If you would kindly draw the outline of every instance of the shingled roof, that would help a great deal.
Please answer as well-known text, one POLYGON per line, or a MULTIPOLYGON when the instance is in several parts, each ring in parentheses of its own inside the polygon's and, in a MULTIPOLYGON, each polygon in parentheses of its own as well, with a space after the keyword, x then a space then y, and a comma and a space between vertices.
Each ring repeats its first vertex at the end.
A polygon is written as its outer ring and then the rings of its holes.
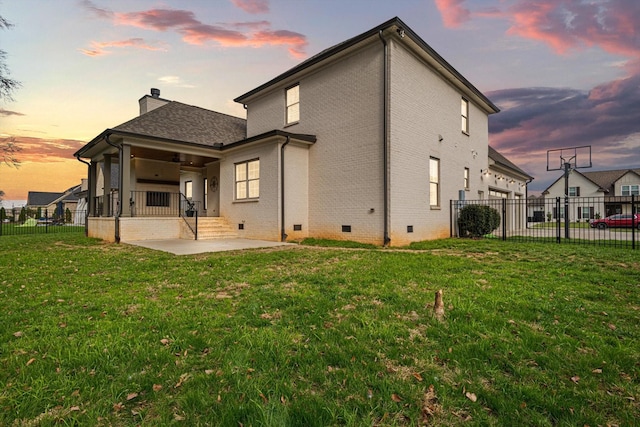
POLYGON ((520 174, 521 174, 529 179, 533 179, 533 177, 528 174, 501 154, 490 146, 488 148, 488 157, 494 161, 495 163, 512 170, 520 174))
MULTIPOLYGON (((614 183, 628 172, 633 172, 640 176, 640 168, 636 168, 634 169, 604 170, 602 171, 579 171, 576 169, 572 171, 581 175, 599 187, 599 189, 605 193, 615 194, 614 183)), ((542 194, 548 194, 550 188, 564 176, 563 174, 544 190, 542 194)))
POLYGON ((29 191, 28 193, 27 206, 47 206, 55 201, 64 195, 66 193, 58 192, 47 192, 29 191))
POLYGON ((244 119, 173 101, 117 126, 113 130, 131 133, 146 136, 212 146, 215 143, 230 143, 246 138, 246 120, 244 119))
POLYGON ((631 171, 639 175, 640 175, 640 168, 636 169, 627 169, 613 170, 597 171, 579 172, 585 177, 593 182, 608 193, 614 194, 614 183, 624 175, 631 171))

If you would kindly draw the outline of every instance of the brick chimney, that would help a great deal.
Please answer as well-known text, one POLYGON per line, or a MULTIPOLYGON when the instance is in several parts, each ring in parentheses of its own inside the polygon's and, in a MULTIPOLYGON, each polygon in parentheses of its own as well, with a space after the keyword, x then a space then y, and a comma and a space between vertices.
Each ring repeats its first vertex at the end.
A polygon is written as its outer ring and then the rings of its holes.
POLYGON ((142 115, 146 113, 164 105, 171 101, 160 98, 160 90, 152 87, 150 91, 151 95, 146 95, 139 99, 140 115, 142 115))

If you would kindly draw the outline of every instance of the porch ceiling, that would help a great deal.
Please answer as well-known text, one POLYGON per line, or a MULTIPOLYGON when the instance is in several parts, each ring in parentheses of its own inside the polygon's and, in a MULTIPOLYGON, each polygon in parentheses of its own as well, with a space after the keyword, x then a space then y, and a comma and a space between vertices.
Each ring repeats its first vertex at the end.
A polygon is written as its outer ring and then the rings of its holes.
POLYGON ((132 146, 131 149, 131 154, 132 158, 150 159, 152 160, 179 163, 183 166, 198 167, 203 167, 207 164, 219 159, 217 157, 180 153, 176 151, 169 151, 153 149, 144 147, 132 146))

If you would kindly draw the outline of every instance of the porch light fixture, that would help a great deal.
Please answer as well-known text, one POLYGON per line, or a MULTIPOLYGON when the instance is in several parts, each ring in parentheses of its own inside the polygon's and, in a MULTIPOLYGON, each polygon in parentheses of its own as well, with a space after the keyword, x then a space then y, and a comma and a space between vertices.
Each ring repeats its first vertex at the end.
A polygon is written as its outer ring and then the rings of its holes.
POLYGON ((515 183, 515 181, 516 180, 512 179, 508 182, 511 184, 515 183))

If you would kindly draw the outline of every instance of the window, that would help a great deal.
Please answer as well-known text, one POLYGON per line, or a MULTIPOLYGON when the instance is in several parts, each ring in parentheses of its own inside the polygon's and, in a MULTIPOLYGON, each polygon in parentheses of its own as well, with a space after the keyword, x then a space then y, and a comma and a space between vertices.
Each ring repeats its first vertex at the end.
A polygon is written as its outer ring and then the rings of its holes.
POLYGON ((191 181, 186 181, 185 184, 185 197, 190 200, 193 198, 193 182, 191 181))
POLYGON ((439 159, 434 158, 430 158, 429 165, 429 178, 430 184, 429 188, 430 206, 433 207, 439 207, 440 198, 439 189, 439 167, 440 163, 439 159))
POLYGON ((299 85, 296 85, 286 90, 286 124, 292 124, 298 122, 300 118, 300 114, 299 85))
POLYGON ((564 219, 564 208, 562 205, 559 209, 559 217, 558 214, 558 210, 555 206, 553 209, 553 218, 558 219, 556 218, 564 219))
POLYGON ((235 164, 235 177, 236 199, 240 200, 245 199, 255 199, 259 197, 259 184, 260 166, 259 159, 249 161, 235 164))
POLYGON ((165 207, 170 207, 170 193, 166 192, 148 191, 146 194, 146 206, 165 207))
POLYGON ((468 190, 469 188, 469 168, 464 168, 464 188, 468 190))
POLYGON ((621 196, 623 196, 640 195, 640 185, 622 185, 621 188, 621 196))
POLYGON ((203 180, 203 196, 204 206, 204 210, 207 210, 208 204, 208 180, 209 179, 205 178, 203 180))
POLYGON ((595 214, 594 213, 594 207, 578 207, 577 218, 580 219, 584 219, 586 220, 590 219, 594 219, 595 214))
POLYGON ((489 190, 489 194, 490 198, 500 198, 507 199, 508 197, 508 193, 496 190, 489 190))
POLYGON ((461 100, 461 129, 465 134, 469 134, 469 101, 463 98, 461 100))
POLYGON ((569 193, 568 195, 572 197, 579 197, 580 195, 580 187, 569 187, 569 193))

